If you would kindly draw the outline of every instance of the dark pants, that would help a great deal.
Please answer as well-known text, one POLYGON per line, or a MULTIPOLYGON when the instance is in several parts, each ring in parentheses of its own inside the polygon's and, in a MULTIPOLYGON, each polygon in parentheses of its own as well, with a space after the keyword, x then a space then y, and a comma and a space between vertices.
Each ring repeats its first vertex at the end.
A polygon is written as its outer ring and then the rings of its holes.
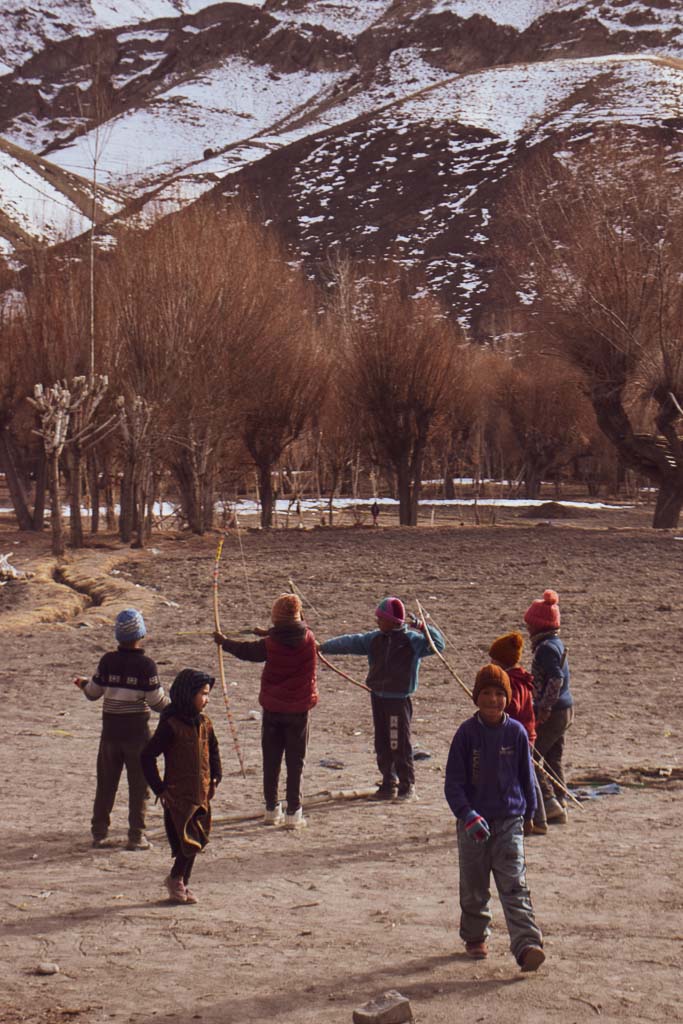
MULTIPOLYGON (((565 735, 573 720, 573 707, 552 710, 548 719, 543 724, 537 724, 537 737, 535 745, 536 751, 541 754, 549 769, 559 780, 566 787, 563 764, 563 758, 565 739, 565 735)), ((537 771, 538 780, 545 800, 549 800, 554 797, 564 803, 566 799, 565 793, 560 787, 553 784, 550 778, 544 773, 537 771)))
POLYGON ((176 878, 182 878, 186 885, 189 881, 196 856, 185 856, 180 853, 181 846, 179 837, 171 816, 168 810, 164 809, 164 823, 168 840, 174 860, 170 873, 171 877, 176 878))
POLYGON ((111 814, 124 764, 126 769, 129 793, 128 838, 134 841, 139 840, 145 829, 145 817, 148 789, 141 765, 140 755, 149 738, 149 728, 145 719, 139 723, 134 724, 134 734, 124 738, 103 734, 100 740, 97 761, 97 784, 91 824, 92 834, 95 839, 104 839, 108 833, 111 814))
POLYGON ((287 812, 291 815, 301 807, 301 783, 307 749, 309 734, 309 712, 292 713, 276 712, 264 710, 262 717, 262 728, 261 733, 263 764, 263 781, 265 805, 268 810, 272 810, 278 805, 278 786, 283 754, 285 759, 287 777, 286 786, 287 812))
POLYGON ((398 699, 377 697, 373 692, 371 699, 374 729, 375 749, 378 767, 382 776, 382 788, 387 789, 392 788, 398 779, 399 790, 405 790, 414 783, 415 777, 411 734, 412 704, 410 698, 398 699))

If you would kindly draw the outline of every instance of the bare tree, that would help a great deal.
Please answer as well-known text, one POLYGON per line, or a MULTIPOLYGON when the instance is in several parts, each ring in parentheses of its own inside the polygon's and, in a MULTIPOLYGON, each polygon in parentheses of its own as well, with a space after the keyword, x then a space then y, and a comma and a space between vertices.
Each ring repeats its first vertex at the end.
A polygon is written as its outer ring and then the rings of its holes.
POLYGON ((676 527, 683 504, 683 442, 678 432, 683 413, 683 172, 674 151, 663 146, 644 148, 639 136, 623 135, 591 143, 563 165, 556 159, 539 163, 517 188, 509 212, 514 241, 510 248, 515 266, 525 266, 526 285, 535 288, 539 328, 554 340, 557 352, 580 372, 601 429, 612 442, 624 463, 652 481, 658 490, 653 527, 676 527), (650 430, 638 430, 638 416, 646 411, 650 430))
POLYGON ((409 297, 406 281, 388 280, 358 286, 356 297, 356 326, 349 333, 345 370, 349 386, 350 409, 359 417, 379 464, 390 468, 395 475, 399 501, 399 520, 402 525, 416 525, 425 449, 438 418, 446 406, 460 365, 459 346, 465 342, 433 299, 409 297))

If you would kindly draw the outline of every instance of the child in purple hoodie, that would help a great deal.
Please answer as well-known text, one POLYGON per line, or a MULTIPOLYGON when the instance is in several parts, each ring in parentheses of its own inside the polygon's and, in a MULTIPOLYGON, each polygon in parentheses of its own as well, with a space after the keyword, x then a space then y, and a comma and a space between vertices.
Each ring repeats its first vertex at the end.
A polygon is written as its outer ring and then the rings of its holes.
POLYGON ((477 675, 473 692, 477 713, 461 724, 452 741, 446 769, 445 796, 457 821, 461 909, 460 932, 467 955, 477 960, 488 956, 487 938, 490 932, 490 875, 494 878, 510 935, 511 950, 522 971, 535 971, 544 961, 541 932, 536 924, 526 881, 523 835, 530 831, 536 800, 533 770, 527 734, 523 726, 505 713, 512 697, 509 676, 500 666, 488 664, 477 675))

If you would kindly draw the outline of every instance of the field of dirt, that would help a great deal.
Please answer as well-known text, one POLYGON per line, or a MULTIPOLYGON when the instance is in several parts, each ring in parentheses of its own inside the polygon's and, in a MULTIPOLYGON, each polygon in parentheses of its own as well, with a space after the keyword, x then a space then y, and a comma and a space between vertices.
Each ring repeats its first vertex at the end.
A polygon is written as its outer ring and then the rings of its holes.
MULTIPOLYGON (((198 906, 169 905, 162 884, 170 863, 158 807, 150 805, 151 852, 126 852, 126 783, 115 806, 112 849, 92 849, 89 829, 101 711, 70 684, 74 674, 91 674, 101 654, 113 646, 112 621, 122 606, 141 607, 149 626, 147 652, 158 662, 166 687, 182 666, 216 671, 213 625, 211 581, 216 537, 155 536, 148 551, 135 553, 107 535, 57 566, 49 554, 49 537, 17 534, 7 520, 0 528, 0 552, 13 551, 12 563, 36 575, 0 588, 3 822, 0 947, 0 1018, 4 1023, 163 1024, 350 1024, 353 1008, 392 987, 410 998, 417 1024, 649 1022, 680 1020, 683 849, 682 606, 683 536, 648 530, 649 511, 595 513, 541 523, 510 514, 493 525, 439 525, 412 530, 393 526, 230 533, 220 568, 220 611, 225 632, 266 623, 271 602, 293 579, 308 600, 308 619, 318 638, 372 628, 375 602, 389 592, 426 606, 448 638, 447 658, 470 686, 493 637, 520 624, 524 609, 550 585, 559 592, 577 710, 568 745, 569 778, 577 786, 619 781, 620 793, 589 800, 546 836, 527 839, 528 877, 548 959, 537 975, 521 975, 511 955, 496 897, 489 961, 467 962, 457 932, 457 858, 452 817, 443 797, 443 772, 452 733, 474 707, 435 657, 423 662, 414 718, 414 743, 432 756, 417 763, 419 803, 403 805, 315 797, 316 793, 370 787, 376 780, 368 695, 325 669, 321 674, 305 779, 309 827, 297 834, 261 825, 258 667, 225 657, 229 693, 247 765, 247 778, 241 778, 218 686, 208 707, 220 739, 225 775, 214 804, 215 829, 193 877, 198 906), (36 968, 45 961, 59 965, 59 973, 42 977, 36 968)), ((336 660, 354 678, 364 678, 361 658, 336 660)))

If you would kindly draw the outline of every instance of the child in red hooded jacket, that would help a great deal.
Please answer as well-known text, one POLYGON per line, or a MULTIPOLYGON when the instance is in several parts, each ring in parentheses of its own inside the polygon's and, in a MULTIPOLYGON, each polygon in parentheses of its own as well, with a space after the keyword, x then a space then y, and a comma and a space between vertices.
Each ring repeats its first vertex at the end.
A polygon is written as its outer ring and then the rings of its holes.
MULTIPOLYGON (((536 740, 536 722, 533 704, 534 687, 532 674, 521 667, 520 662, 524 644, 524 638, 520 632, 511 632, 498 637, 489 647, 489 655, 493 663, 502 668, 507 674, 511 683, 512 698, 507 710, 510 717, 520 722, 524 727, 528 735, 530 746, 534 747, 536 740)), ((537 802, 532 828, 532 834, 547 834, 547 825, 543 798, 538 780, 535 776, 537 802)))
POLYGON ((273 625, 259 641, 232 641, 217 630, 213 639, 227 652, 241 660, 265 663, 261 678, 259 701, 263 709, 261 730, 265 808, 264 823, 271 825, 284 824, 285 828, 296 829, 306 826, 301 801, 301 783, 309 736, 309 712, 318 703, 316 643, 313 633, 303 620, 301 600, 295 594, 283 594, 274 602, 272 609, 273 625), (287 812, 284 816, 278 797, 278 787, 283 755, 285 760, 287 775, 286 786, 287 812))

